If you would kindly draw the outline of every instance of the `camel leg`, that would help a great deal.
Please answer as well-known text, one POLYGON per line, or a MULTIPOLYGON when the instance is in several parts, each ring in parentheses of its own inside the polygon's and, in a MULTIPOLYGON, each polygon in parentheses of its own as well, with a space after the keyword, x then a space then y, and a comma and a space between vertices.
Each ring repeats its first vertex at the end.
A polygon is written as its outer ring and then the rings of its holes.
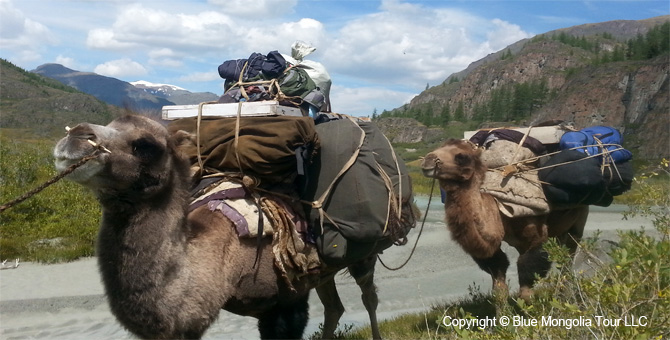
POLYGON ((566 232, 560 240, 562 244, 566 245, 570 249, 570 253, 574 258, 577 248, 578 244, 581 240, 585 226, 588 216, 589 210, 589 206, 586 206, 573 209, 573 213, 577 216, 573 223, 572 227, 566 232))
POLYGON ((336 287, 334 276, 316 288, 318 296, 324 307, 324 320, 322 332, 322 339, 332 339, 335 331, 338 325, 339 321, 345 310, 344 306, 343 306, 336 287))
POLYGON ((540 245, 530 249, 519 256, 517 263, 518 273, 520 288, 520 298, 524 299, 528 303, 532 294, 532 288, 536 280, 536 273, 541 277, 546 276, 551 266, 547 252, 540 245))
POLYGON ((375 254, 362 261, 354 264, 348 267, 350 274, 353 276, 360 288, 362 293, 361 298, 369 316, 373 339, 381 339, 381 335, 379 330, 376 313, 376 310, 378 306, 378 300, 377 289, 374 283, 374 269, 377 259, 375 254))
POLYGON ((494 292, 503 291, 506 293, 508 288, 506 281, 506 272, 510 264, 507 255, 499 248, 493 256, 484 259, 472 257, 480 268, 492 276, 493 286, 492 288, 494 292))
POLYGON ((308 303, 309 293, 304 296, 296 299, 294 303, 290 305, 278 305, 263 314, 259 317, 258 326, 260 333, 261 339, 301 339, 309 317, 309 307, 308 303))

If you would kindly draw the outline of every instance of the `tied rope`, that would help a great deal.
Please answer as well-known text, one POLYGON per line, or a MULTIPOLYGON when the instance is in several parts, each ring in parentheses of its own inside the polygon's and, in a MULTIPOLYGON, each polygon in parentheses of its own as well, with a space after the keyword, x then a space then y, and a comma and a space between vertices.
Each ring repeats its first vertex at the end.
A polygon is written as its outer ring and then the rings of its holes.
POLYGON ((111 152, 99 144, 94 151, 89 155, 82 158, 78 162, 71 165, 62 172, 50 179, 38 187, 30 191, 15 199, 0 206, 0 213, 4 212, 5 210, 14 206, 37 194, 49 186, 55 183, 61 179, 68 175, 92 159, 97 158, 101 151, 111 153, 111 152))
POLYGON ((426 220, 430 207, 433 194, 434 187, 435 185, 436 179, 434 176, 431 183, 431 187, 426 210, 424 214, 418 236, 408 257, 402 264, 397 267, 392 268, 386 265, 381 258, 379 254, 377 254, 377 257, 382 266, 388 270, 395 271, 400 269, 404 267, 410 260, 412 258, 422 234, 426 220))

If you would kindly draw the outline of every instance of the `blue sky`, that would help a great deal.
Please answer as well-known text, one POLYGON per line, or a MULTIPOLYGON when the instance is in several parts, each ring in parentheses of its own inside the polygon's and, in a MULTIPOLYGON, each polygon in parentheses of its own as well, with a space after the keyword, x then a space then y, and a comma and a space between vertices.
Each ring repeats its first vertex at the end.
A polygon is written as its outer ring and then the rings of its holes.
POLYGON ((253 52, 266 53, 275 49, 290 55, 290 45, 298 39, 310 43, 318 49, 306 58, 323 63, 332 78, 331 100, 334 112, 364 116, 401 106, 427 87, 439 84, 451 74, 462 70, 471 63, 516 41, 563 27, 614 20, 637 20, 670 14, 670 1, 529 1, 463 0, 459 1, 343 0, 201 0, 197 1, 157 0, 142 1, 120 0, 0 0, 0 56, 29 71, 44 63, 59 63, 78 71, 94 72, 128 81, 144 80, 155 83, 173 84, 192 91, 208 91, 221 95, 223 80, 218 77, 217 68, 224 60, 246 58, 253 52))

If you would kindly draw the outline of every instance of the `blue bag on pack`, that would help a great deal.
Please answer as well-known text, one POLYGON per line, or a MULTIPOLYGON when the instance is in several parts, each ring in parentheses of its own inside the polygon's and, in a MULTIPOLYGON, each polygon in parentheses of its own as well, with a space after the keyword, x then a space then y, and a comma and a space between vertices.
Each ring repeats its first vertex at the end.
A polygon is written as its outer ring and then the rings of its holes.
POLYGON ((602 155, 605 154, 599 145, 598 141, 603 144, 605 150, 609 152, 609 156, 605 160, 606 163, 620 163, 632 159, 632 153, 621 146, 623 141, 621 133, 616 128, 605 126, 594 126, 575 131, 566 132, 560 139, 560 148, 564 150, 576 148, 579 151, 591 156, 598 155, 597 159, 602 160, 602 155))

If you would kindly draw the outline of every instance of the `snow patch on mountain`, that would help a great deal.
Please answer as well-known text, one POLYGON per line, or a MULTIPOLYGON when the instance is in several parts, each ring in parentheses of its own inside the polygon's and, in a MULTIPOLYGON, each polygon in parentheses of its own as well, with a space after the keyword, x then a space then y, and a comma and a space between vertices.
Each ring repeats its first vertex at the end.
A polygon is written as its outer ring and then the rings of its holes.
POLYGON ((175 91, 177 90, 181 90, 186 91, 186 89, 174 85, 168 84, 162 84, 152 83, 147 81, 141 80, 138 81, 130 82, 133 86, 140 88, 152 88, 158 90, 162 88, 168 88, 175 91))

